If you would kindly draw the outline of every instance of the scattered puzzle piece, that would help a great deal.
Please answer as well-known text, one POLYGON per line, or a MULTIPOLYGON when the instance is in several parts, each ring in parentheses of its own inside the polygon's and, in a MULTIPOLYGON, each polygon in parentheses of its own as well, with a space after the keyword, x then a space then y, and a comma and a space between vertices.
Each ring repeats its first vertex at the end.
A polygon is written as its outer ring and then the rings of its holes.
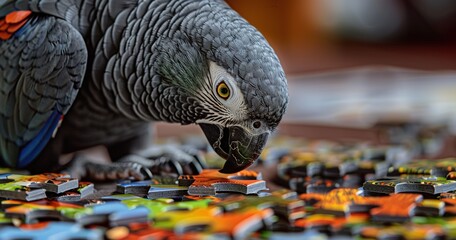
POLYGON ((77 189, 73 189, 57 195, 54 199, 61 201, 73 202, 80 201, 94 194, 95 189, 94 188, 94 184, 90 182, 79 182, 78 188, 77 189))
POLYGON ((401 193, 403 194, 394 194, 390 196, 384 197, 372 198, 368 201, 373 201, 377 203, 378 207, 373 208, 370 212, 371 217, 373 222, 384 222, 388 223, 395 222, 404 222, 410 219, 414 215, 414 211, 416 207, 417 203, 421 202, 423 197, 419 194, 401 193))
POLYGON ((365 191, 372 192, 389 194, 390 193, 402 193, 406 192, 423 193, 429 194, 433 195, 445 192, 452 191, 456 190, 456 181, 450 180, 440 177, 415 177, 411 176, 409 177, 405 177, 389 179, 383 179, 368 181, 364 183, 363 188, 365 191))
POLYGON ((116 192, 124 194, 132 194, 140 196, 146 196, 150 188, 150 187, 153 183, 153 181, 151 180, 138 181, 134 181, 126 180, 127 181, 123 181, 118 184, 117 185, 116 192))
POLYGON ((456 158, 443 158, 445 159, 427 160, 422 159, 418 160, 415 160, 407 164, 395 167, 391 167, 388 171, 388 176, 400 176, 405 174, 408 175, 429 175, 437 177, 446 177, 451 172, 456 171, 456 158))
POLYGON ((145 196, 149 193, 150 187, 157 185, 177 185, 177 179, 176 177, 168 176, 156 176, 149 180, 139 181, 124 180, 117 184, 116 192, 126 194, 134 194, 140 196, 145 196))
POLYGON ((204 199, 191 201, 186 201, 176 202, 172 199, 160 199, 152 200, 141 198, 132 198, 128 199, 125 199, 121 202, 130 208, 143 207, 149 209, 149 218, 153 219, 158 216, 162 213, 172 211, 186 211, 195 209, 200 208, 207 208, 212 201, 212 200, 208 199, 204 199))
POLYGON ((308 177, 304 178, 299 177, 301 178, 294 178, 290 179, 289 186, 290 184, 290 189, 299 193, 326 193, 330 191, 339 187, 339 183, 336 182, 330 179, 318 178, 312 178, 308 177))
POLYGON ((73 220, 79 214, 89 213, 90 209, 87 209, 82 206, 74 204, 61 202, 50 200, 40 200, 31 202, 27 202, 15 200, 5 200, 1 203, 4 210, 6 217, 19 219, 23 222, 28 223, 33 223, 39 221, 40 218, 46 219, 69 220, 73 220))
POLYGON ((188 195, 215 195, 219 192, 237 192, 245 194, 254 194, 266 189, 266 183, 262 180, 257 180, 262 177, 255 172, 244 170, 235 174, 223 174, 218 172, 218 170, 204 170, 198 175, 188 175, 180 176, 178 180, 180 186, 188 186, 188 195))
POLYGON ((216 205, 222 207, 225 212, 233 212, 244 211, 251 208, 258 209, 272 209, 277 217, 286 221, 287 224, 291 224, 298 219, 303 217, 305 215, 304 208, 304 202, 296 198, 286 198, 291 195, 287 193, 273 193, 272 195, 263 197, 249 196, 243 196, 243 195, 231 197, 225 199, 221 202, 216 205))
POLYGON ((445 211, 445 202, 442 201, 437 199, 424 199, 416 206, 414 214, 416 216, 417 216, 438 217, 443 215, 445 211))
POLYGON ((73 239, 96 240, 103 239, 103 231, 100 229, 86 229, 75 223, 63 222, 51 222, 47 223, 43 223, 32 225, 25 225, 20 228, 14 227, 6 227, 1 229, 1 239, 32 239, 36 240, 59 239, 73 239))
POLYGON ((46 173, 47 174, 31 175, 5 174, 0 175, 0 195, 4 198, 16 199, 30 201, 46 198, 45 192, 47 191, 55 193, 61 193, 68 190, 78 188, 78 180, 70 178, 66 174, 46 173))
POLYGON ((84 226, 92 225, 117 226, 125 226, 131 223, 135 223, 148 222, 149 209, 144 207, 140 206, 134 208, 130 208, 126 205, 120 202, 107 202, 90 206, 90 211, 83 214, 78 215, 76 219, 77 222, 84 226))
POLYGON ((166 198, 171 198, 182 197, 187 194, 188 190, 188 187, 175 185, 168 185, 160 184, 158 185, 153 185, 149 188, 147 196, 149 199, 166 198))

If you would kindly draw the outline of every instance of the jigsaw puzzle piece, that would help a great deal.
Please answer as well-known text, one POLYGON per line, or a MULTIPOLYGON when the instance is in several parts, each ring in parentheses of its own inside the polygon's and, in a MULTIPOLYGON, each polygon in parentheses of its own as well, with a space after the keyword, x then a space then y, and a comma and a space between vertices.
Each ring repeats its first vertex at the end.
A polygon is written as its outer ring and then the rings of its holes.
POLYGON ((62 221, 65 220, 70 220, 74 219, 75 215, 85 213, 86 209, 82 206, 69 203, 47 200, 40 200, 31 202, 27 202, 15 200, 3 200, 2 203, 2 208, 4 212, 6 217, 10 218, 19 219, 20 221, 28 224, 38 222, 42 219, 48 220, 53 219, 62 221))
POLYGON ((69 175, 56 173, 43 173, 45 174, 34 175, 33 177, 29 178, 29 181, 33 181, 35 183, 32 183, 38 187, 42 187, 46 189, 46 191, 58 194, 69 190, 76 189, 79 187, 79 180, 75 178, 71 178, 69 175))
POLYGON ((215 195, 219 192, 238 192, 244 194, 255 194, 266 189, 266 182, 258 179, 261 179, 261 175, 253 171, 244 170, 234 174, 223 174, 214 169, 205 169, 198 175, 184 175, 179 177, 178 182, 179 186, 188 186, 188 195, 215 195))
POLYGON ((404 193, 399 194, 393 194, 389 196, 383 197, 373 197, 368 200, 368 204, 373 204, 377 203, 379 205, 370 210, 371 220, 375 222, 389 223, 396 222, 405 222, 409 220, 414 216, 417 204, 421 202, 423 198, 421 194, 404 193))
POLYGON ((313 214, 317 214, 332 215, 336 217, 346 217, 352 214, 369 214, 372 221, 379 222, 405 222, 414 216, 416 207, 423 199, 422 195, 418 194, 409 193, 393 194, 389 196, 371 197, 361 196, 358 189, 341 188, 330 191, 328 194, 301 194, 300 199, 304 201, 306 205, 313 208, 307 210, 313 214))
POLYGON ((139 206, 131 209, 126 205, 120 202, 106 202, 90 206, 90 211, 83 214, 79 214, 76 219, 77 222, 84 226, 92 225, 117 226, 125 226, 131 223, 138 222, 148 222, 149 209, 139 206))
POLYGON ((414 216, 439 217, 444 215, 445 210, 445 202, 442 201, 437 199, 423 199, 422 201, 418 203, 414 211, 414 216))
POLYGON ((275 192, 271 195, 262 197, 250 196, 238 196, 230 197, 225 199, 221 202, 216 205, 223 208, 224 212, 234 212, 245 211, 252 208, 255 209, 269 209, 273 210, 274 214, 280 222, 276 224, 284 224, 293 225, 296 220, 301 218, 305 215, 304 206, 304 202, 298 198, 295 194, 294 197, 290 197, 290 194, 281 192, 279 193, 275 192))
POLYGON ((359 196, 359 190, 350 188, 339 188, 333 190, 326 194, 322 194, 318 197, 314 195, 310 195, 304 194, 300 196, 301 199, 309 201, 313 196, 317 201, 314 205, 316 213, 323 214, 328 214, 336 216, 346 216, 350 211, 350 207, 353 202, 357 200, 362 198, 362 196, 359 196))
POLYGON ((65 222, 50 222, 48 223, 42 223, 34 225, 26 225, 19 228, 15 227, 6 227, 0 229, 0 233, 1 239, 22 239, 45 240, 51 239, 68 240, 74 239, 89 240, 96 240, 103 239, 103 232, 98 229, 86 229, 75 223, 65 222))
POLYGON ((1 198, 6 199, 15 199, 27 201, 32 201, 46 198, 46 189, 34 189, 30 187, 31 183, 27 181, 16 181, 7 178, 12 174, 7 174, 0 177, 0 194, 1 198))
MULTIPOLYGON (((233 239, 248 239, 250 235, 265 227, 265 223, 272 221, 273 213, 272 209, 265 209, 261 210, 252 209, 240 212, 232 213, 226 213, 217 216, 211 221, 209 217, 206 221, 209 225, 209 227, 206 232, 217 236, 220 235, 226 235, 233 239)), ((190 221, 189 220, 188 224, 196 224, 190 221)))
POLYGON ((363 186, 363 189, 368 192, 371 192, 387 194, 394 193, 423 193, 433 195, 437 194, 456 190, 456 181, 450 180, 440 177, 419 177, 407 176, 407 177, 373 180, 365 182, 363 186))
POLYGON ((430 159, 423 160, 423 159, 413 161, 404 165, 399 166, 395 167, 391 167, 388 171, 388 176, 414 175, 428 175, 438 177, 446 177, 451 172, 456 171, 456 158, 446 158, 442 159, 438 159, 434 160, 430 159))
POLYGON ((185 219, 185 221, 198 220, 199 218, 203 219, 212 218, 217 215, 222 214, 222 209, 218 207, 213 206, 211 207, 194 209, 190 211, 189 210, 181 211, 164 211, 154 216, 154 227, 171 230, 171 229, 175 229, 178 224, 185 219))
POLYGON ((160 184, 158 185, 151 185, 149 189, 147 194, 147 198, 151 199, 164 198, 181 198, 188 193, 188 191, 189 187, 176 185, 170 185, 160 184))
POLYGON ((304 178, 300 177, 298 178, 292 178, 289 183, 290 189, 299 193, 326 193, 330 191, 339 187, 340 187, 339 183, 331 179, 328 179, 316 177, 310 178, 312 177, 306 177, 304 178))
POLYGON ((116 191, 117 193, 126 194, 132 194, 140 196, 146 196, 150 187, 153 183, 153 181, 151 180, 135 181, 127 180, 125 181, 121 181, 121 182, 117 184, 116 191))
POLYGON ((339 171, 341 176, 349 174, 364 175, 371 174, 380 177, 386 176, 388 170, 391 164, 384 159, 386 158, 378 159, 366 159, 361 159, 343 162, 339 167, 339 171))
POLYGON ((169 176, 156 176, 149 180, 139 181, 134 181, 128 180, 122 181, 117 184, 116 192, 126 194, 134 194, 140 196, 147 196, 149 190, 152 185, 177 185, 177 177, 169 176))
POLYGON ((212 201, 212 200, 208 199, 204 199, 192 201, 188 201, 176 202, 172 199, 159 199, 153 200, 142 198, 133 198, 122 200, 122 203, 130 208, 143 207, 149 209, 149 218, 153 219, 162 213, 172 211, 189 211, 194 209, 203 208, 207 208, 212 201))
POLYGON ((61 193, 53 197, 54 196, 49 196, 49 197, 58 201, 71 202, 75 202, 80 201, 94 194, 95 191, 94 184, 90 182, 79 182, 78 188, 67 191, 63 193, 61 193))
POLYGON ((78 187, 78 180, 70 178, 66 174, 49 173, 44 174, 34 175, 3 174, 0 178, 0 195, 5 198, 16 199, 20 200, 31 201, 46 198, 45 192, 61 193, 78 187))
POLYGON ((150 199, 165 198, 181 198, 188 193, 188 187, 182 186, 177 185, 177 178, 169 176, 164 176, 160 177, 155 177, 151 180, 137 181, 123 181, 117 184, 116 192, 127 194, 132 194, 143 197, 146 196, 150 199))

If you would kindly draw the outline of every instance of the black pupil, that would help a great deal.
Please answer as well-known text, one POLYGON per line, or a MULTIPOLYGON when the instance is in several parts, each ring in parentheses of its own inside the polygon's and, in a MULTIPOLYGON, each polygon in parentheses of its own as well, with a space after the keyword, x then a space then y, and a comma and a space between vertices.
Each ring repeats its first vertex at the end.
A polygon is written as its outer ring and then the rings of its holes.
POLYGON ((223 86, 220 90, 223 95, 228 94, 228 88, 224 87, 223 86))
POLYGON ((261 126, 261 122, 257 121, 256 120, 253 124, 253 127, 256 128, 260 128, 261 126))

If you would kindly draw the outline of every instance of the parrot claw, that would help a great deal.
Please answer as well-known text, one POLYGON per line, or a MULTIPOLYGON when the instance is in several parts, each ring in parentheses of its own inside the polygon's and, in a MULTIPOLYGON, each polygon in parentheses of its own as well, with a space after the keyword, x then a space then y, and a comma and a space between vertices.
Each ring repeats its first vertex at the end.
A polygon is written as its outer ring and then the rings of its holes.
POLYGON ((155 146, 145 150, 137 154, 128 155, 120 159, 118 163, 129 163, 138 164, 148 169, 153 175, 171 175, 178 176, 186 174, 199 174, 207 166, 203 156, 197 149, 186 146, 164 145, 162 146, 155 146))
POLYGON ((82 179, 93 181, 110 181, 122 179, 131 179, 138 180, 149 179, 153 177, 151 171, 138 163, 130 162, 98 163, 93 162, 92 160, 86 157, 82 156, 76 156, 71 162, 69 166, 62 171, 71 175, 72 177, 82 179))

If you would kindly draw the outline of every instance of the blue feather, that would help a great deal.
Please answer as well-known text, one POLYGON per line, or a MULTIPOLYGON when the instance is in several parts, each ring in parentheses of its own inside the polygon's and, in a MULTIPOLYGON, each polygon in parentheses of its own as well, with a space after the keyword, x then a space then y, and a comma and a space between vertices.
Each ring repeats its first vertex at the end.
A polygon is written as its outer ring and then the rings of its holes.
POLYGON ((17 165, 18 168, 22 168, 26 166, 32 162, 44 148, 52 136, 55 130, 58 126, 60 120, 62 116, 56 109, 48 119, 43 127, 37 135, 29 142, 24 146, 19 154, 19 157, 17 165))
POLYGON ((19 37, 21 35, 28 29, 29 29, 30 23, 29 25, 29 20, 28 22, 14 33, 15 38, 16 37, 19 37))

